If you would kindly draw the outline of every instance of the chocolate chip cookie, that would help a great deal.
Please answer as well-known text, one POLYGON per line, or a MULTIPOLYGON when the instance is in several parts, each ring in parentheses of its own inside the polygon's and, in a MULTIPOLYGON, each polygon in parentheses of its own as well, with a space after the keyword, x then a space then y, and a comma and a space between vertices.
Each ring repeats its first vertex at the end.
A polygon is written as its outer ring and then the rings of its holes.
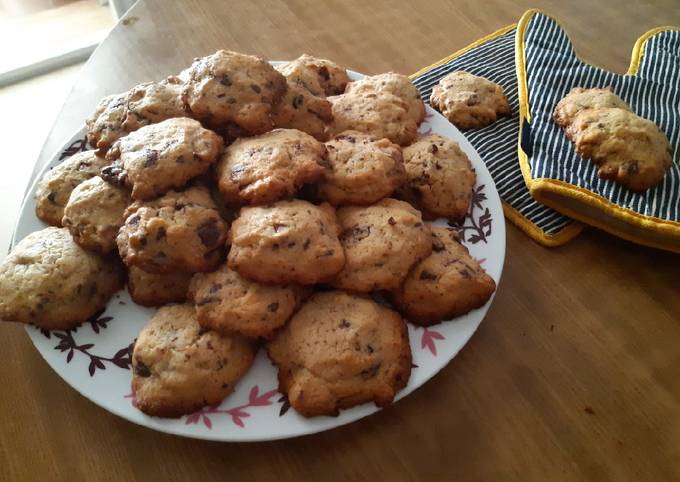
POLYGON ((313 95, 305 88, 289 81, 287 90, 283 97, 273 106, 272 115, 274 126, 281 128, 297 129, 310 135, 323 142, 327 137, 327 126, 332 120, 332 113, 331 104, 324 98, 313 95))
POLYGON ((161 197, 151 201, 136 201, 126 210, 124 223, 117 238, 117 243, 120 255, 126 265, 138 267, 150 273, 161 273, 211 271, 217 267, 224 258, 224 245, 227 227, 220 216, 207 188, 193 187, 182 192, 172 191, 161 197))
POLYGON ((233 222, 229 235, 231 247, 228 257, 229 267, 248 279, 263 283, 288 283, 313 284, 329 280, 342 269, 345 259, 342 247, 338 240, 339 228, 334 210, 329 204, 317 206, 302 200, 288 200, 269 205, 243 208, 238 218, 233 222))
POLYGON ((371 91, 366 92, 360 91, 327 98, 332 104, 333 123, 328 128, 330 135, 336 135, 348 130, 354 130, 373 135, 380 138, 387 138, 398 145, 408 145, 414 140, 417 134, 418 123, 410 112, 408 104, 401 98, 387 91, 378 93, 371 91))
POLYGON ((171 76, 160 82, 149 82, 138 85, 129 91, 124 118, 122 124, 123 129, 127 132, 132 132, 146 125, 157 123, 172 118, 188 116, 180 95, 185 84, 177 76, 171 76))
POLYGON ((224 153, 217 165, 218 186, 226 202, 234 204, 250 204, 254 205, 270 203, 279 199, 293 196, 303 184, 314 182, 323 175, 326 150, 324 145, 306 133, 292 129, 277 129, 261 135, 239 139, 225 149, 224 153))
POLYGON ((106 166, 108 162, 102 157, 98 156, 95 150, 90 150, 75 154, 60 164, 45 172, 37 185, 35 196, 37 217, 51 225, 60 227, 64 212, 64 208, 72 191, 78 184, 99 174, 102 167, 106 166))
POLYGON ((323 179, 318 188, 319 195, 333 205, 368 205, 391 195, 405 180, 405 171, 400 147, 389 140, 356 131, 346 131, 325 144, 328 152, 327 167, 323 179))
POLYGON ((116 238, 119 228, 123 223, 125 210, 131 202, 130 195, 128 191, 105 182, 101 177, 96 176, 81 183, 74 188, 64 209, 63 226, 69 229, 76 242, 86 249, 108 254, 116 248, 116 238))
POLYGON ((476 180, 476 176, 470 161, 456 142, 438 135, 430 135, 420 139, 403 150, 407 181, 399 191, 399 197, 409 202, 423 212, 423 216, 427 219, 443 217, 453 220, 463 219, 467 213, 476 180))
POLYGON ((364 93, 368 94, 373 93, 379 95, 383 93, 389 93, 401 99, 406 106, 407 115, 418 125, 422 122, 425 116, 425 106, 418 90, 407 76, 392 72, 372 76, 368 76, 360 80, 352 82, 348 84, 345 92, 347 94, 364 93))
POLYGON ((127 103, 129 96, 129 91, 124 93, 116 94, 105 97, 100 101, 95 110, 86 120, 87 136, 87 140, 89 144, 97 149, 102 153, 107 151, 114 142, 128 133, 122 125, 125 118, 127 103))
POLYGON ((277 69, 287 78, 290 83, 298 84, 315 96, 322 97, 342 94, 345 90, 346 86, 350 80, 346 70, 335 63, 328 60, 313 57, 306 54, 304 54, 297 59, 278 66, 277 69))
POLYGON ((578 114, 587 109, 608 108, 618 108, 630 110, 630 107, 619 97, 614 93, 612 87, 602 88, 591 88, 587 89, 576 87, 571 89, 567 95, 559 101, 554 110, 553 115, 555 122, 562 127, 565 128, 572 124, 578 114))
POLYGON ((159 274, 152 273, 148 273, 139 268, 133 266, 128 269, 128 290, 133 301, 138 304, 144 306, 161 306, 169 303, 186 301, 189 284, 193 275, 189 273, 180 272, 159 274))
POLYGON ((137 200, 148 200, 158 196, 171 189, 182 187, 191 179, 207 171, 217 158, 223 144, 222 139, 212 131, 203 128, 199 122, 188 118, 173 118, 156 124, 152 124, 141 128, 116 142, 105 156, 110 165, 102 169, 101 176, 107 181, 120 186, 126 186, 132 189, 132 197, 137 200))
POLYGON ((278 369, 279 390, 286 395, 293 408, 303 416, 337 415, 340 410, 371 401, 380 406, 386 406, 392 402, 397 392, 407 385, 411 369, 411 356, 407 328, 399 314, 365 297, 335 291, 314 294, 267 345, 269 356, 278 369))
POLYGON ((135 343, 132 359, 132 390, 136 406, 147 415, 166 417, 179 417, 193 412, 203 407, 217 404, 233 391, 235 386, 252 365, 256 351, 254 343, 243 337, 226 335, 202 328, 196 320, 193 305, 181 304, 161 307, 140 333, 135 343))
POLYGON ((603 108, 599 109, 588 109, 581 112, 567 129, 568 137, 573 140, 578 154, 593 161, 599 167, 598 174, 602 179, 609 179, 628 187, 631 191, 641 192, 658 184, 672 164, 672 148, 666 135, 652 122, 624 109, 616 108, 603 108))
POLYGON ((405 202, 387 198, 371 206, 363 207, 344 207, 337 210, 337 217, 342 228, 340 240, 345 253, 346 261, 343 269, 330 283, 336 287, 347 290, 366 293, 376 290, 389 290, 397 288, 405 278, 413 265, 430 254, 432 249, 430 228, 422 222, 421 213, 405 202))
POLYGON ((509 104, 501 86, 487 79, 462 71, 457 71, 444 76, 432 90, 430 101, 431 106, 440 112, 452 123, 457 127, 463 129, 471 129, 484 127, 496 121, 499 116, 509 115, 511 111, 509 104))
POLYGON ((432 254, 415 265, 402 285, 392 293, 391 299, 399 311, 410 321, 418 325, 427 326, 462 315, 485 304, 496 289, 495 281, 484 271, 476 260, 471 257, 466 247, 460 243, 459 239, 454 231, 446 228, 432 227, 432 254))
POLYGON ((122 288, 124 281, 124 271, 119 261, 86 251, 74 242, 66 228, 49 227, 30 234, 16 245, 0 265, 0 320, 33 324, 44 329, 72 329, 104 308, 112 294, 122 288))
POLYGON ((284 285, 262 284, 245 279, 236 272, 224 265, 216 271, 209 273, 200 273, 195 275, 191 282, 190 295, 195 304, 198 322, 203 326, 220 332, 240 334, 249 337, 270 337, 276 329, 284 325, 292 315, 300 300, 302 293, 301 287, 293 285, 284 285))
POLYGON ((272 107, 284 94, 287 88, 285 77, 267 62, 259 57, 224 50, 220 50, 212 55, 194 60, 193 65, 184 73, 189 79, 182 93, 182 99, 193 117, 212 127, 219 128, 232 124, 250 134, 260 134, 272 129, 273 125, 270 115, 272 107))

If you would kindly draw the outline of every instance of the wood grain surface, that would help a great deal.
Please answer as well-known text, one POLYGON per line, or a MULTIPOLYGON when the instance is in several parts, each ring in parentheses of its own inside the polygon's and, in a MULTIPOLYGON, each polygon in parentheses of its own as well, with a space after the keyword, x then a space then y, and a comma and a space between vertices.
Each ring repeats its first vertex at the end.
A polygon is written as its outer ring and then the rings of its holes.
MULTIPOLYGON (((252 444, 211 443, 165 435, 132 424, 95 406, 62 381, 43 361, 20 326, 3 324, 0 329, 4 359, 0 367, 0 480, 140 480, 313 481, 317 480, 598 481, 680 481, 680 256, 640 247, 591 229, 566 246, 552 250, 540 247, 509 224, 506 266, 495 302, 477 333, 457 357, 430 382, 394 406, 364 420, 326 433, 289 440, 252 444)), ((64 107, 38 161, 37 170, 88 115, 101 96, 177 72, 195 57, 224 47, 277 59, 290 59, 304 52, 329 58, 363 73, 414 71, 519 18, 524 9, 537 6, 561 20, 583 58, 614 71, 625 72, 635 38, 654 26, 680 23, 680 3, 676 0, 652 2, 580 1, 395 2, 360 0, 232 0, 150 0, 137 3, 90 59, 64 107)))

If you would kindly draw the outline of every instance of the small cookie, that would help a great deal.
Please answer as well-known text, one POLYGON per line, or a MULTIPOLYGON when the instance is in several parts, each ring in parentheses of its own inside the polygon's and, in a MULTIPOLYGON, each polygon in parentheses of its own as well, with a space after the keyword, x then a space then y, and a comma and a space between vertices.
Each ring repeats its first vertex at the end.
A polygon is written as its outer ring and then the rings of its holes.
POLYGON ((604 108, 600 109, 588 109, 581 112, 567 129, 568 137, 573 140, 578 154, 593 161, 599 167, 598 174, 602 179, 609 179, 624 185, 633 191, 641 192, 658 184, 672 164, 672 149, 668 138, 654 123, 627 110, 616 108, 604 108))
POLYGON ((316 206, 306 201, 298 200, 288 200, 265 206, 250 207, 242 208, 240 215, 233 223, 229 234, 231 249, 228 256, 229 267, 248 279, 264 283, 286 283, 314 284, 329 280, 342 269, 345 259, 341 244, 338 240, 339 227, 333 208, 327 204, 316 206))
POLYGON ((405 180, 405 171, 400 147, 385 138, 380 139, 357 131, 346 131, 326 143, 328 154, 328 167, 318 188, 319 195, 333 205, 368 205, 391 195, 405 180))
POLYGON ((333 62, 328 60, 313 57, 307 54, 303 54, 300 58, 275 67, 291 82, 302 86, 308 91, 315 96, 322 97, 342 94, 350 80, 346 70, 333 62))
POLYGON ((371 76, 367 76, 360 80, 348 83, 345 93, 349 94, 358 93, 375 93, 380 94, 386 92, 394 95, 398 97, 405 103, 408 116, 419 125, 423 120, 425 116, 425 105, 418 90, 407 76, 392 72, 371 76))
POLYGON ((396 393, 407 385, 411 369, 411 353, 406 325, 398 313, 365 297, 334 291, 318 293, 309 299, 267 346, 269 356, 278 369, 279 390, 286 395, 293 408, 303 416, 337 415, 340 410, 371 401, 381 407, 391 404, 396 393))
POLYGON ((120 255, 126 265, 138 267, 150 273, 160 273, 210 271, 216 268, 224 258, 224 245, 227 227, 221 218, 208 190, 202 187, 191 187, 182 192, 172 191, 153 201, 135 202, 125 212, 125 224, 121 227, 117 239, 117 243, 120 255))
POLYGON ((192 274, 179 272, 175 273, 168 273, 160 274, 148 273, 136 267, 133 266, 128 269, 128 290, 133 301, 137 304, 144 306, 161 306, 169 303, 186 301, 189 284, 192 278, 192 274))
POLYGON ((408 320, 418 325, 427 326, 462 315, 485 304, 496 289, 495 281, 482 269, 477 261, 469 255, 467 248, 461 244, 455 232, 447 228, 432 227, 432 254, 415 265, 408 275, 402 286, 393 292, 391 298, 395 306, 408 320))
POLYGON ((614 93, 612 87, 602 88, 593 88, 587 89, 576 87, 571 89, 567 95, 559 101, 554 110, 553 115, 555 122, 562 127, 565 128, 572 124, 578 114, 583 111, 588 109, 607 108, 619 108, 630 111, 630 107, 619 97, 614 93))
POLYGON ((467 213, 476 180, 476 175, 468 158, 456 142, 436 134, 421 138, 403 151, 407 180, 399 191, 399 196, 421 210, 426 219, 433 219, 437 217, 444 217, 454 221, 464 218, 467 213))
POLYGON ((132 197, 137 200, 148 200, 158 196, 171 189, 182 187, 191 179, 204 173, 217 158, 223 144, 222 139, 212 131, 203 128, 199 122, 188 118, 173 118, 159 123, 146 126, 117 141, 105 156, 110 165, 102 169, 101 176, 107 181, 120 186, 124 185, 132 189, 132 197))
POLYGON ((195 304, 198 322, 204 327, 226 333, 234 333, 250 337, 270 337, 276 329, 285 324, 294 312, 300 300, 301 289, 294 285, 280 285, 262 284, 245 279, 236 272, 224 265, 216 271, 209 273, 200 273, 195 275, 191 282, 190 295, 195 304))
POLYGON ((132 358, 132 391, 136 407, 148 415, 174 418, 191 413, 203 407, 218 404, 233 391, 235 386, 252 365, 257 349, 254 343, 243 337, 225 335, 202 328, 196 320, 193 305, 181 304, 161 307, 142 330, 135 343, 132 358))
POLYGON ((323 175, 326 150, 324 145, 309 135, 297 130, 289 129, 277 129, 258 136, 239 139, 227 147, 216 168, 219 189, 227 203, 256 205, 269 203, 282 198, 293 196, 303 184, 315 182, 323 175))
POLYGON ((357 92, 327 98, 332 104, 333 123, 328 128, 330 134, 336 135, 348 130, 354 130, 370 134, 380 138, 387 138, 398 145, 408 145, 416 138, 418 125, 413 116, 409 112, 409 106, 403 99, 386 91, 378 93, 370 92, 357 92))
POLYGON ((189 79, 182 93, 182 99, 194 118, 199 119, 207 125, 220 128, 230 124, 234 124, 249 134, 260 134, 272 129, 273 125, 270 116, 272 105, 278 102, 286 90, 286 79, 266 61, 257 57, 224 50, 220 50, 209 56, 197 59, 185 73, 189 79))
POLYGON ((324 98, 315 96, 298 84, 288 82, 288 89, 280 101, 273 106, 272 117, 275 127, 297 129, 310 135, 323 142, 327 139, 326 127, 332 120, 331 104, 324 98))
POLYGON ((123 129, 127 132, 132 132, 144 126, 160 122, 172 118, 188 116, 181 98, 181 94, 184 84, 178 77, 172 76, 160 82, 149 82, 138 85, 129 91, 124 119, 122 123, 123 129))
POLYGON ((0 265, 0 320, 33 324, 44 329, 72 329, 103 309, 112 295, 122 287, 124 282, 124 272, 119 261, 111 258, 105 258, 85 250, 74 242, 68 230, 63 228, 50 227, 30 234, 17 244, 0 265))
POLYGON ((509 104, 501 86, 482 77, 476 76, 464 71, 456 71, 445 76, 433 87, 430 102, 431 106, 443 114, 454 125, 462 129, 471 129, 484 127, 496 121, 497 117, 511 114, 509 104))
POLYGON ((45 173, 37 184, 35 196, 36 204, 36 214, 38 218, 53 226, 60 227, 64 212, 64 207, 68 201, 70 194, 77 185, 86 180, 98 175, 101 169, 109 163, 104 158, 97 155, 96 151, 90 150, 77 153, 45 173))
POLYGON ((131 201, 129 193, 125 190, 107 183, 98 175, 81 183, 74 188, 64 209, 63 226, 69 229, 76 242, 84 248, 106 254, 110 252, 116 248, 116 238, 119 228, 123 224, 125 211, 131 201))
POLYGON ((346 261, 343 270, 330 282, 333 286, 347 290, 366 293, 377 290, 389 290, 397 288, 402 282, 413 265, 430 254, 432 249, 430 228, 422 222, 421 213, 405 202, 387 198, 371 206, 363 207, 344 207, 337 210, 337 217, 342 228, 340 240, 345 253, 346 261))
POLYGON ((129 97, 129 92, 116 94, 105 97, 100 101, 95 110, 86 120, 87 138, 88 143, 103 153, 117 140, 128 134, 122 126, 122 124, 125 118, 127 102, 129 97))

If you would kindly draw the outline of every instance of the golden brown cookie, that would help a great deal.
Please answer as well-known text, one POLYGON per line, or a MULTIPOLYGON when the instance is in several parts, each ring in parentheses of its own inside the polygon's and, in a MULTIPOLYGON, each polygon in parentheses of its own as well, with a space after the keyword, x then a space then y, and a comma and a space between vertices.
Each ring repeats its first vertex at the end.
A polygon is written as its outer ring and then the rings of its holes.
POLYGON ((387 198, 371 206, 363 207, 345 207, 338 209, 337 214, 342 230, 340 239, 346 258, 346 262, 342 271, 330 282, 335 287, 352 291, 368 293, 375 290, 389 290, 397 288, 402 282, 413 265, 430 254, 432 249, 430 228, 422 222, 421 213, 405 202, 387 198))
POLYGON ((422 326, 427 326, 462 315, 485 304, 496 289, 495 281, 486 274, 477 261, 469 255, 467 248, 461 244, 455 232, 447 228, 432 227, 432 254, 415 265, 409 273, 402 286, 393 292, 391 298, 395 306, 409 321, 422 326))
POLYGON ((233 222, 229 235, 230 251, 228 257, 229 267, 248 279, 264 283, 286 283, 314 284, 329 280, 342 269, 345 259, 341 244, 338 240, 339 228, 334 210, 328 203, 317 206, 301 200, 280 201, 271 205, 241 208, 240 216, 233 222))
POLYGON ((464 71, 457 71, 444 76, 432 90, 430 101, 431 106, 443 114, 454 125, 462 129, 471 129, 484 127, 496 121, 497 117, 509 115, 511 111, 509 104, 501 86, 482 77, 476 76, 464 71))
POLYGON ((567 95, 559 101, 554 110, 553 115, 555 122, 562 127, 565 128, 572 124, 578 114, 583 111, 588 109, 607 108, 618 108, 630 110, 630 107, 619 97, 614 93, 612 87, 602 88, 591 88, 587 89, 576 87, 571 89, 567 95))
POLYGON ((85 250, 76 244, 66 228, 49 227, 30 234, 16 245, 0 265, 0 320, 28 323, 47 329, 72 329, 104 308, 111 296, 124 285, 124 272, 119 261, 112 258, 105 258, 85 250))
POLYGON ((117 140, 127 134, 122 124, 125 119, 127 102, 129 97, 129 91, 124 93, 116 94, 105 97, 100 101, 95 110, 86 121, 87 135, 87 142, 101 152, 105 152, 117 140))
POLYGON ((202 187, 191 187, 182 192, 172 191, 152 201, 138 201, 129 206, 125 214, 125 222, 118 235, 117 242, 120 255, 126 265, 138 267, 150 273, 161 273, 211 271, 217 267, 224 258, 224 244, 227 228, 220 216, 208 190, 202 187))
POLYGON ((76 242, 86 249, 98 252, 102 254, 107 254, 116 248, 116 238, 119 228, 123 223, 125 210, 131 202, 130 195, 128 191, 105 182, 101 177, 96 176, 81 183, 74 188, 64 209, 63 226, 69 229, 76 242))
POLYGON ((51 225, 60 227, 63 216, 65 206, 73 189, 82 182, 99 174, 100 170, 109 163, 103 157, 99 157, 94 150, 77 153, 53 168, 45 172, 37 184, 35 196, 37 217, 51 225))
POLYGON ((398 145, 408 145, 414 140, 417 134, 418 123, 409 112, 409 106, 403 99, 387 91, 378 93, 361 91, 327 98, 332 104, 333 123, 328 128, 330 135, 336 135, 348 130, 354 130, 373 135, 380 138, 387 138, 398 145))
POLYGON ((222 148, 223 141, 218 135, 211 131, 203 128, 199 122, 188 118, 173 118, 156 124, 152 124, 141 128, 116 142, 105 156, 110 165, 102 169, 101 176, 107 181, 120 186, 124 185, 132 189, 132 197, 137 200, 148 200, 161 195, 170 189, 183 187, 190 179, 205 173, 215 161, 222 148))
POLYGON ((149 82, 138 85, 131 89, 128 96, 124 118, 122 122, 123 129, 127 132, 132 132, 146 125, 157 123, 172 118, 188 116, 180 95, 185 84, 177 76, 171 76, 160 82, 149 82))
POLYGON ((132 358, 132 389, 136 407, 148 415, 164 417, 179 417, 193 412, 203 407, 217 404, 233 391, 235 386, 251 366, 257 349, 255 344, 244 337, 224 335, 201 327, 196 320, 193 306, 189 304, 163 306, 141 331, 135 343, 132 358))
POLYGON ((286 90, 286 79, 264 59, 231 51, 220 50, 209 56, 196 59, 191 67, 184 74, 189 78, 182 94, 183 101, 193 117, 200 120, 205 124, 217 128, 222 128, 230 124, 234 124, 246 132, 252 134, 260 134, 272 129, 273 125, 270 115, 272 107, 282 97, 286 90))
POLYGON ((391 72, 372 76, 368 76, 360 80, 348 83, 345 94, 364 93, 374 93, 378 95, 384 93, 388 93, 394 95, 402 100, 406 106, 407 115, 418 125, 422 122, 425 116, 425 106, 418 90, 407 76, 391 72))
POLYGON ((658 184, 672 164, 672 148, 666 135, 652 122, 624 109, 616 108, 604 108, 600 109, 588 109, 581 112, 567 129, 568 137, 573 140, 578 154, 593 161, 599 167, 598 174, 602 179, 609 179, 624 185, 633 191, 641 192, 658 184))
POLYGON ((305 88, 289 81, 287 90, 283 97, 273 106, 272 115, 274 126, 280 128, 297 129, 306 133, 323 142, 327 137, 326 127, 332 120, 332 113, 331 104, 324 98, 313 95, 305 88))
POLYGON ((302 294, 301 288, 294 285, 283 285, 263 284, 247 280, 231 269, 224 265, 214 272, 196 274, 191 282, 190 295, 195 304, 198 322, 204 327, 226 333, 234 333, 249 337, 270 337, 276 329, 284 325, 295 311, 302 294))
POLYGON ((423 212, 423 216, 427 219, 443 217, 453 220, 463 219, 467 213, 476 180, 476 176, 469 159, 456 142, 435 134, 421 138, 403 151, 407 180, 399 191, 399 197, 409 202, 415 207, 423 212))
POLYGON ((224 153, 217 165, 218 186, 226 202, 234 204, 250 204, 254 205, 270 203, 279 199, 293 196, 303 184, 314 182, 322 176, 324 169, 322 165, 326 156, 326 147, 307 133, 292 129, 277 129, 258 136, 239 139, 225 149, 224 153))
POLYGON ((371 401, 380 406, 386 406, 392 402, 397 392, 407 385, 411 369, 411 354, 406 324, 396 312, 375 302, 367 297, 347 294, 340 291, 316 293, 302 307, 267 346, 269 356, 278 369, 279 390, 286 395, 293 408, 303 416, 337 415, 340 410, 371 401))
POLYGON ((297 59, 278 66, 277 69, 287 78, 290 83, 294 83, 302 86, 308 91, 315 96, 322 97, 342 94, 346 86, 350 80, 346 70, 333 62, 328 60, 313 57, 306 54, 304 54, 297 59))
POLYGON ((405 180, 405 171, 400 147, 385 138, 379 138, 356 131, 346 131, 325 144, 328 152, 327 167, 323 179, 318 188, 319 195, 333 205, 368 205, 391 195, 405 180))
POLYGON ((180 272, 159 274, 145 272, 139 268, 133 266, 128 269, 128 290, 133 301, 138 304, 144 306, 161 306, 169 303, 186 301, 189 284, 193 275, 189 273, 184 273, 180 272))

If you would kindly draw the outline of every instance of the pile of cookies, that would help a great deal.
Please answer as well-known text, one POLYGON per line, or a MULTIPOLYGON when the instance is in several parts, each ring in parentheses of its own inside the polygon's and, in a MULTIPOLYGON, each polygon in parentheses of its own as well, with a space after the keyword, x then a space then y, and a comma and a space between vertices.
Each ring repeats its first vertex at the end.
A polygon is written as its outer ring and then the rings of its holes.
POLYGON ((599 166, 598 174, 601 178, 615 181, 637 192, 642 192, 658 184, 672 164, 672 149, 669 140, 656 124, 635 114, 628 105, 609 88, 586 88, 575 87, 556 106, 553 113, 554 121, 565 130, 566 135, 574 144, 577 153, 599 166))
POLYGON ((467 212, 476 178, 469 160, 454 141, 435 135, 416 138, 426 108, 408 77, 388 72, 351 83, 345 69, 329 61, 306 56, 276 67, 257 57, 226 51, 198 59, 181 74, 103 99, 87 123, 88 142, 96 149, 76 154, 42 176, 36 192, 36 215, 50 226, 21 240, 0 267, 0 318, 50 329, 71 329, 105 307, 109 297, 126 283, 132 299, 140 305, 160 307, 135 340, 132 387, 137 407, 151 416, 177 417, 223 400, 249 368, 262 345, 278 370, 279 386, 294 408, 304 416, 337 414, 340 409, 371 401, 388 405, 409 380, 412 359, 405 320, 425 326, 458 316, 483 305, 495 290, 495 283, 472 258, 453 230, 429 226, 423 219, 462 219, 467 212))

